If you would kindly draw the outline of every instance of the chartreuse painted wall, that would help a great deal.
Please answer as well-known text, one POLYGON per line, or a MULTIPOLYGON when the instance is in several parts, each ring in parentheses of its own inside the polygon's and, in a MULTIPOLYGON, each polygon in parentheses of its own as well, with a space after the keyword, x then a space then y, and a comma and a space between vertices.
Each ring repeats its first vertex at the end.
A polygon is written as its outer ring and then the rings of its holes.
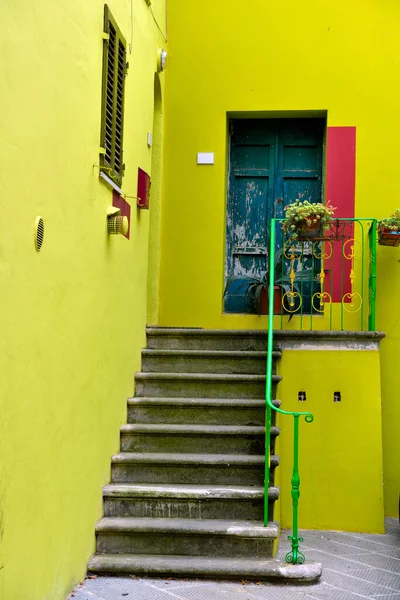
MULTIPOLYGON (((328 127, 356 127, 356 181, 355 214, 359 217, 383 217, 398 206, 397 171, 400 155, 398 144, 400 125, 398 110, 400 51, 398 41, 399 3, 367 0, 324 2, 317 0, 270 2, 259 0, 240 2, 205 0, 200 3, 171 0, 169 4, 170 58, 166 79, 165 180, 163 211, 160 304, 160 324, 167 326, 189 326, 215 328, 266 328, 266 317, 223 314, 227 182, 228 178, 228 119, 231 115, 252 117, 311 115, 310 111, 326 111, 328 127), (198 166, 195 159, 198 152, 215 152, 215 165, 198 166)), ((400 360, 400 322, 394 300, 400 284, 400 254, 398 249, 378 248, 378 283, 377 328, 388 334, 382 345, 383 432, 386 514, 396 515, 400 485, 400 447, 396 442, 400 425, 400 404, 398 400, 397 366, 400 360)), ((359 367, 354 358, 344 364, 341 377, 345 382, 359 367)), ((366 370, 362 375, 367 385, 378 385, 366 370)), ((356 438, 348 437, 347 444, 349 453, 356 438)))
MULTIPOLYGON (((132 199, 131 240, 106 234, 106 211, 112 200, 111 189, 99 180, 99 170, 92 165, 99 163, 104 2, 98 0, 27 3, 20 0, 5 0, 0 7, 0 127, 1 133, 0 156, 0 313, 1 317, 0 360, 1 381, 0 414, 0 598, 7 600, 61 600, 84 575, 86 562, 94 550, 94 527, 102 512, 101 488, 109 479, 110 457, 119 447, 119 425, 126 420, 126 398, 133 393, 133 375, 140 365, 140 349, 145 343, 149 212, 138 212, 132 199), (39 254, 35 251, 33 237, 35 217, 42 214, 45 226, 44 244, 39 254)), ((165 44, 144 0, 134 2, 132 22, 130 1, 108 0, 112 12, 131 49, 126 87, 124 156, 126 168, 122 191, 136 197, 138 165, 150 173, 152 160, 151 151, 147 146, 147 132, 153 128, 154 74, 157 68, 157 48, 165 44)), ((152 8, 161 28, 165 31, 165 2, 153 0, 152 8)))
MULTIPOLYGON (((284 378, 279 386, 279 395, 282 400, 282 408, 289 411, 306 411, 312 413, 314 420, 310 425, 300 418, 299 470, 301 483, 300 487, 299 520, 301 527, 308 529, 337 530, 382 533, 384 529, 382 458, 382 436, 380 382, 380 355, 378 350, 345 350, 344 344, 341 348, 320 350, 318 342, 307 344, 308 349, 284 350, 278 373, 284 378), (306 402, 298 402, 298 391, 306 392, 306 402), (334 395, 339 391, 342 399, 334 403, 334 395)), ((291 527, 292 517, 292 505, 290 483, 293 464, 293 416, 278 415, 278 423, 281 428, 278 451, 281 456, 280 473, 281 497, 281 527, 291 527)))

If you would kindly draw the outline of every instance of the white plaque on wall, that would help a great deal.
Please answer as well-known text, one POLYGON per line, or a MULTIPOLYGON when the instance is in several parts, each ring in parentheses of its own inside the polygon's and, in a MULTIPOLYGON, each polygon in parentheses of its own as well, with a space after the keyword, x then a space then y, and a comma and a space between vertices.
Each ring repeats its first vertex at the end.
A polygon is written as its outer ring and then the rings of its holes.
POLYGON ((197 164, 200 165, 213 165, 214 163, 214 152, 199 152, 197 155, 197 164))

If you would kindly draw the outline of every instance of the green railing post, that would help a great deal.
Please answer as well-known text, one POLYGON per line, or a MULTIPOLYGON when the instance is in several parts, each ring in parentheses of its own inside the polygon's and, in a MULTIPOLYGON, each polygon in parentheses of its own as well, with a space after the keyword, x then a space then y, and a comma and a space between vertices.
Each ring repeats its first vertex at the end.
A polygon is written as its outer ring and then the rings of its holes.
POLYGON ((291 552, 287 553, 285 558, 286 562, 296 564, 301 564, 305 562, 305 557, 303 553, 299 552, 299 544, 304 539, 298 536, 298 508, 300 493, 299 459, 299 420, 300 414, 293 414, 294 420, 294 449, 293 470, 291 482, 292 488, 291 494, 293 510, 293 524, 292 535, 287 537, 292 546, 291 552))
POLYGON ((268 338, 266 380, 266 424, 265 447, 265 470, 264 493, 264 525, 268 526, 268 493, 270 477, 269 455, 270 445, 270 430, 272 419, 272 409, 281 414, 293 416, 295 421, 294 438, 294 463, 292 483, 293 522, 292 535, 288 538, 292 543, 292 550, 286 556, 286 561, 293 564, 300 564, 304 562, 305 558, 303 554, 299 551, 299 543, 304 540, 298 537, 298 504, 300 492, 299 490, 300 482, 298 465, 299 463, 299 417, 304 416, 307 423, 311 423, 314 419, 313 414, 306 412, 291 412, 283 410, 274 406, 272 401, 273 361, 272 355, 273 351, 274 303, 275 259, 276 219, 272 219, 270 233, 270 251, 269 260, 270 264, 269 297, 268 338))
POLYGON ((372 222, 369 232, 370 258, 370 279, 369 283, 370 301, 370 312, 368 320, 368 325, 369 331, 375 331, 376 327, 376 295, 377 287, 376 289, 377 263, 377 221, 375 218, 372 222))

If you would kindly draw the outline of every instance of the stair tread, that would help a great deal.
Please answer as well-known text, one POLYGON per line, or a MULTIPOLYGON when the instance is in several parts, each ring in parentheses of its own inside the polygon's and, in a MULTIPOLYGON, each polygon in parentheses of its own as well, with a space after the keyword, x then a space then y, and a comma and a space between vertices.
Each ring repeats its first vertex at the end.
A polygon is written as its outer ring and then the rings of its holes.
MULTIPOLYGON (((107 498, 168 498, 191 499, 204 499, 208 500, 213 499, 264 499, 264 488, 260 486, 216 485, 172 484, 142 484, 109 484, 103 488, 103 496, 107 498)), ((269 496, 276 497, 279 495, 279 488, 273 486, 269 488, 269 496)))
POLYGON ((275 538, 278 536, 278 525, 275 523, 270 523, 265 527, 263 523, 258 521, 246 521, 214 519, 157 518, 141 517, 137 518, 133 517, 104 517, 96 524, 96 533, 136 532, 147 533, 167 533, 211 535, 213 534, 240 537, 248 537, 275 538))
MULTIPOLYGON (((266 378, 266 375, 249 374, 237 374, 225 373, 221 374, 215 373, 204 373, 156 372, 137 372, 135 376, 137 380, 173 380, 196 381, 200 381, 207 380, 216 382, 221 381, 239 382, 243 381, 248 382, 265 382, 266 378)), ((273 381, 277 382, 281 381, 281 377, 277 375, 273 375, 273 381)))
POLYGON ((162 555, 100 554, 96 554, 90 560, 88 566, 89 572, 108 573, 144 574, 184 576, 192 576, 231 578, 253 578, 257 579, 270 578, 295 581, 316 581, 320 578, 322 570, 320 563, 308 563, 301 565, 289 565, 276 559, 230 558, 194 556, 162 555))
MULTIPOLYGON (((191 398, 179 397, 175 398, 151 397, 132 397, 128 399, 128 405, 135 406, 162 406, 205 407, 209 406, 219 408, 265 408, 266 404, 265 399, 234 399, 212 398, 191 398)), ((276 407, 281 407, 281 401, 276 399, 272 401, 276 407)))
MULTIPOLYGON (((152 433, 157 434, 200 435, 213 436, 217 435, 234 436, 259 436, 265 434, 265 427, 261 426, 222 425, 192 424, 173 424, 157 423, 155 424, 125 424, 121 426, 121 433, 152 433)), ((273 433, 277 433, 278 427, 272 427, 273 433)))
POLYGON ((128 404, 133 405, 165 405, 182 406, 191 405, 195 406, 238 407, 242 406, 244 407, 265 408, 265 400, 261 399, 241 399, 207 398, 197 398, 173 397, 169 398, 157 397, 133 397, 128 399, 128 404))
MULTIPOLYGON (((142 350, 142 354, 146 356, 163 356, 172 357, 177 356, 181 357, 185 356, 192 357, 214 357, 219 358, 219 357, 257 358, 266 360, 267 356, 267 351, 241 350, 227 350, 189 349, 169 349, 147 348, 142 350)), ((282 350, 273 350, 273 356, 277 358, 282 356, 282 350)))
MULTIPOLYGON (((121 452, 112 457, 112 463, 134 463, 161 464, 159 463, 181 465, 186 464, 210 464, 227 465, 263 465, 265 462, 265 455, 221 454, 185 453, 149 453, 121 452)), ((277 456, 271 456, 271 462, 277 462, 277 456)))
POLYGON ((201 337, 205 336, 218 337, 229 337, 233 336, 238 337, 259 337, 268 339, 268 332, 264 330, 250 330, 244 329, 240 330, 220 329, 187 328, 173 327, 150 327, 152 326, 146 328, 146 335, 163 336, 173 335, 185 337, 186 336, 196 336, 201 337))

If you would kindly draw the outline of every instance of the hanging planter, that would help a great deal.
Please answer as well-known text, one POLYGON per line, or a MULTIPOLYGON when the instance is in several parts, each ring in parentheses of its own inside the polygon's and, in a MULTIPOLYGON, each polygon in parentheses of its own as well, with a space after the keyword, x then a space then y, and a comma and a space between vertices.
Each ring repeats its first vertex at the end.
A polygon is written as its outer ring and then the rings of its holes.
POLYGON ((392 230, 385 228, 383 228, 378 231, 378 243, 383 246, 389 246, 396 247, 400 245, 400 231, 396 230, 392 230))
POLYGON ((400 209, 396 209, 390 217, 378 221, 378 241, 379 245, 396 247, 400 245, 400 209))
POLYGON ((312 203, 306 200, 301 202, 299 199, 285 207, 285 219, 282 225, 282 229, 292 240, 305 240, 314 238, 323 237, 325 233, 329 228, 331 224, 335 209, 330 204, 312 203))
POLYGON ((305 220, 298 223, 296 230, 297 234, 297 240, 306 239, 320 237, 323 235, 322 230, 320 219, 315 215, 311 215, 309 221, 305 220))

